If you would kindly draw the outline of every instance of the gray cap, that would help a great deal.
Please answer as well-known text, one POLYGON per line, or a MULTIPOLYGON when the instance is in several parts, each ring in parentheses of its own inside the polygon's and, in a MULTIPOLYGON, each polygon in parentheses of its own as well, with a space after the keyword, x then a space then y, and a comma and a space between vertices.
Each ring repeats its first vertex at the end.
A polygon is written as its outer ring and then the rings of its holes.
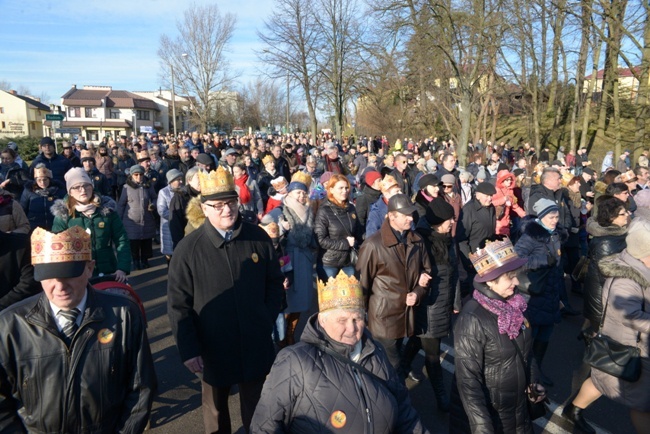
POLYGON ((225 152, 224 154, 225 156, 234 155, 232 154, 237 155, 237 150, 236 150, 233 148, 228 148, 225 152))
POLYGON ((86 144, 85 140, 83 138, 79 138, 75 141, 75 145, 81 145, 85 146, 86 144))
POLYGON ((183 173, 180 170, 176 169, 171 169, 166 173, 166 177, 167 181, 168 184, 177 179, 183 177, 183 173))
POLYGON ((482 182, 477 185, 475 191, 489 196, 494 196, 492 195, 496 194, 496 189, 494 185, 488 182, 482 182))
POLYGON ((17 144, 15 142, 11 141, 7 143, 7 147, 12 150, 17 151, 17 144))

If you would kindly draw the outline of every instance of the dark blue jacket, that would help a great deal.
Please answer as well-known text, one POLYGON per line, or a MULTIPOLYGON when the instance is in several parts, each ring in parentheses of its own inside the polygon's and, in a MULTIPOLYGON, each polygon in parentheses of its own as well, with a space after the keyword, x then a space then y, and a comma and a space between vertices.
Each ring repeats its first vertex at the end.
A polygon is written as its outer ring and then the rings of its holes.
POLYGON ((35 229, 37 227, 41 227, 48 230, 51 230, 54 218, 50 210, 52 206, 57 199, 63 199, 66 195, 66 191, 63 185, 55 180, 51 180, 50 186, 42 191, 34 191, 34 181, 28 182, 20 199, 20 203, 29 221, 31 229, 35 229))
POLYGON ((551 233, 534 219, 527 218, 522 221, 521 235, 515 246, 515 251, 521 257, 529 259, 525 267, 528 273, 545 268, 551 268, 547 276, 546 284, 542 286, 544 291, 538 295, 531 295, 525 315, 533 326, 538 325, 553 325, 561 320, 559 304, 561 285, 565 285, 561 257, 561 247, 568 237, 566 230, 559 226, 551 233))
POLYGON ((71 161, 62 155, 56 153, 51 159, 47 158, 41 153, 35 158, 30 166, 29 171, 30 178, 33 179, 34 172, 34 168, 37 164, 42 163, 51 171, 54 179, 62 183, 65 183, 64 174, 73 167, 71 161))
POLYGON ((382 194, 370 207, 370 211, 368 212, 365 229, 366 229, 365 235, 366 239, 376 232, 379 231, 386 217, 388 210, 387 205, 383 198, 382 194))

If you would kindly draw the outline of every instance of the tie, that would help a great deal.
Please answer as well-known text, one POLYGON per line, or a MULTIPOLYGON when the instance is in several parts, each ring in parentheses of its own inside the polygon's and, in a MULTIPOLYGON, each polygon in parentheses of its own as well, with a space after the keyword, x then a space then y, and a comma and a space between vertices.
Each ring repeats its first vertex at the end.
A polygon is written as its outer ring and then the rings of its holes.
POLYGON ((230 241, 232 237, 233 231, 226 231, 225 237, 225 241, 230 241))
POLYGON ((78 308, 76 308, 69 310, 60 310, 57 314, 64 318, 64 325, 62 331, 66 339, 68 344, 72 341, 72 339, 78 328, 76 321, 80 311, 78 308))

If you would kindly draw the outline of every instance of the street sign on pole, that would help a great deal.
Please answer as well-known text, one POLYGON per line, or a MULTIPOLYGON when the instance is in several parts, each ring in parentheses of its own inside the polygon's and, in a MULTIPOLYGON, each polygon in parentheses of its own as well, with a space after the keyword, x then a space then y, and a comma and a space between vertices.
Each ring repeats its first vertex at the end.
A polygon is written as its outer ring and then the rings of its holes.
POLYGON ((64 119, 64 115, 62 114, 46 114, 46 120, 49 121, 61 121, 64 119))
POLYGON ((61 121, 52 121, 52 128, 59 129, 60 129, 61 125, 61 121))
POLYGON ((80 134, 81 132, 81 128, 57 128, 56 131, 57 133, 66 134, 80 134))

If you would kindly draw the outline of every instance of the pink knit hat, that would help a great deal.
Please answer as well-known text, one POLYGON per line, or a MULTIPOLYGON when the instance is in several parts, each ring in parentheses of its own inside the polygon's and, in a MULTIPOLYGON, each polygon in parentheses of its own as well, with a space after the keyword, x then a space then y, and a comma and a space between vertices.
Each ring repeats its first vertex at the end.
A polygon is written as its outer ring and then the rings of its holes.
POLYGON ((65 174, 64 178, 66 182, 66 190, 70 193, 71 188, 79 184, 93 184, 89 176, 86 171, 82 168, 72 168, 65 174))

